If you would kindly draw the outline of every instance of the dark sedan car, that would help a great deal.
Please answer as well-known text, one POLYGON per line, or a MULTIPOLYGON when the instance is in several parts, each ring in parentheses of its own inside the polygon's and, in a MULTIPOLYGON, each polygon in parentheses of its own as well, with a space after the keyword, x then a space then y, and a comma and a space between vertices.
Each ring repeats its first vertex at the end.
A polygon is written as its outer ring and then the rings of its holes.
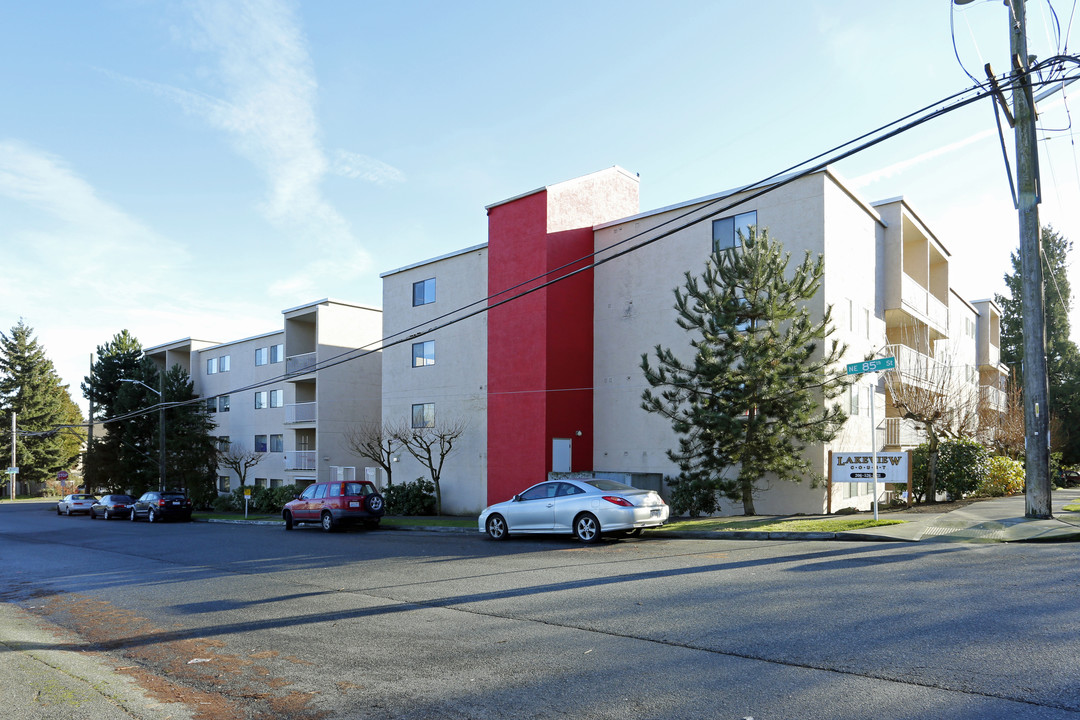
POLYGON ((145 518, 151 523, 163 521, 170 519, 178 519, 190 522, 192 513, 192 501, 181 491, 150 491, 145 493, 130 506, 129 520, 136 521, 141 518, 145 518))
POLYGON ((130 508, 134 502, 133 498, 127 495, 119 494, 110 494, 102 497, 90 507, 90 518, 95 519, 100 516, 107 520, 119 517, 126 518, 130 516, 130 508))

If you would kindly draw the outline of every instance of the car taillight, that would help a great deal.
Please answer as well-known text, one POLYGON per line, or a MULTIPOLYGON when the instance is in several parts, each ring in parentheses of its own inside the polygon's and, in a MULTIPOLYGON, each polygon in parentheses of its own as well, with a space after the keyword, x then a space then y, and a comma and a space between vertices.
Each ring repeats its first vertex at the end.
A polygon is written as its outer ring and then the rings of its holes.
POLYGON ((631 502, 624 498, 616 496, 603 496, 603 499, 616 505, 623 507, 633 507, 633 504, 631 502))
POLYGON ((158 501, 158 505, 163 507, 164 506, 166 505, 166 502, 162 499, 158 501))

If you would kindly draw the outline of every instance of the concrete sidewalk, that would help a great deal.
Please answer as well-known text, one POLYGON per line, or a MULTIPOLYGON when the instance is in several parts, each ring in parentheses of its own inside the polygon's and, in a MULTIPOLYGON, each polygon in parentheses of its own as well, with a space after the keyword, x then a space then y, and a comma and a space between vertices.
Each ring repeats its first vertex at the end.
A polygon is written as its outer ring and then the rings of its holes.
POLYGON ((1055 542, 1080 540, 1080 514, 1063 511, 1063 507, 1080 500, 1080 490, 1056 490, 1052 495, 1052 519, 1029 519, 1025 517, 1025 499, 1024 495, 978 501, 956 510, 941 514, 921 514, 889 515, 907 521, 903 524, 839 533, 837 539, 863 539, 909 541, 939 540, 965 542, 1055 542))
POLYGON ((64 633, 60 628, 46 625, 30 613, 11 603, 0 601, 0 706, 8 709, 3 716, 28 720, 186 720, 194 718, 193 710, 181 703, 159 701, 151 697, 128 675, 121 672, 101 655, 92 651, 82 640, 64 633))

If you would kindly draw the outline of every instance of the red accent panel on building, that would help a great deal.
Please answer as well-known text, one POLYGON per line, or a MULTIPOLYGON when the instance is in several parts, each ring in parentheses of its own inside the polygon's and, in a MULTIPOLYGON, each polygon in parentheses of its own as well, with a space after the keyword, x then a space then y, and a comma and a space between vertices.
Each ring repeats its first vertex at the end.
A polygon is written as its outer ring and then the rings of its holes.
POLYGON ((544 478, 552 469, 552 439, 570 439, 572 472, 593 469, 593 271, 589 267, 594 246, 593 226, 637 212, 637 180, 614 168, 547 188, 489 207, 488 288, 493 297, 488 317, 488 503, 501 502, 544 478), (576 270, 582 270, 572 277, 500 306, 501 301, 576 270))

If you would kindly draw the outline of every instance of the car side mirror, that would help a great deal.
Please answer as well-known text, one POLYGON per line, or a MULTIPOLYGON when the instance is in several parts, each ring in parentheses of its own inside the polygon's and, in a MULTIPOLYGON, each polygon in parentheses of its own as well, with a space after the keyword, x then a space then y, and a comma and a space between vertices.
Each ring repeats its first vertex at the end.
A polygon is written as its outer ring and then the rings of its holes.
POLYGON ((297 494, 295 494, 292 496, 294 500, 300 499, 298 498, 301 497, 297 494))
POLYGON ((521 501, 521 496, 518 494, 513 497, 513 501, 516 502, 517 502, 521 501))

